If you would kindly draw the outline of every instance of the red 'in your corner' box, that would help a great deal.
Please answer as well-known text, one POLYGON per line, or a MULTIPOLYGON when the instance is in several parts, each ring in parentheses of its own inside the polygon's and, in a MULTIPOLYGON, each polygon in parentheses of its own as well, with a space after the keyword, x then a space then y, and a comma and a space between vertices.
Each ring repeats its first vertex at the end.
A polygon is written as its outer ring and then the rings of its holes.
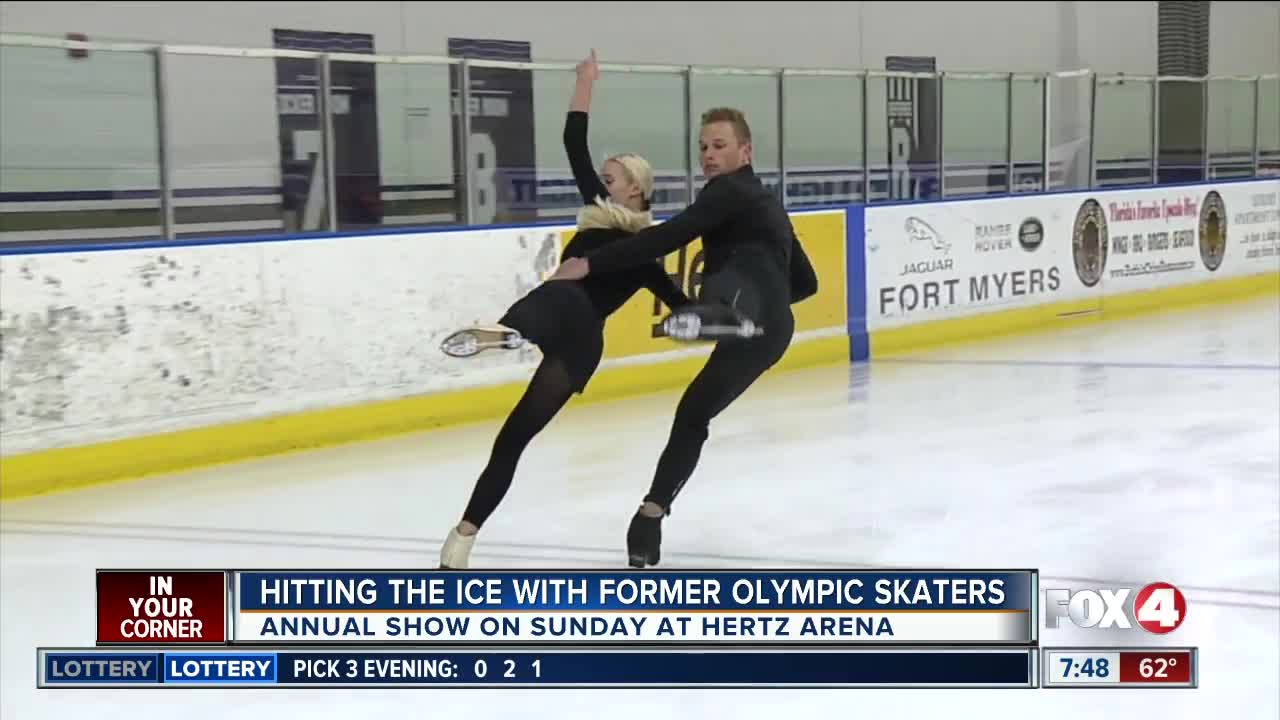
POLYGON ((97 574, 97 644, 162 644, 169 643, 192 644, 224 643, 227 638, 227 604, 226 573, 218 571, 120 571, 100 570, 97 574))

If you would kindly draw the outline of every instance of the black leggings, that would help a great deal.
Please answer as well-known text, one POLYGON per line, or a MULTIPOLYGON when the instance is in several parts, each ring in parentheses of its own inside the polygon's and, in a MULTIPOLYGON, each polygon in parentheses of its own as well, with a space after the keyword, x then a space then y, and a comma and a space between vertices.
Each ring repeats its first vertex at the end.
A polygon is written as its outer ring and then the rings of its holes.
POLYGON ((462 519, 480 528, 489 517, 510 489, 519 459, 533 438, 544 429, 569 400, 575 391, 564 363, 558 358, 545 358, 537 369, 523 395, 508 417, 496 437, 488 463, 480 475, 462 519))
POLYGON ((541 285, 509 308, 499 323, 522 332, 523 336, 539 346, 544 356, 520 399, 510 413, 497 435, 487 464, 478 479, 463 517, 465 521, 479 527, 489 518, 509 490, 520 458, 535 436, 543 430, 576 393, 582 392, 597 368, 603 353, 603 326, 581 284, 553 280, 541 285))
POLYGON ((761 325, 765 335, 749 339, 726 339, 718 342, 705 365, 688 387, 678 404, 668 441, 660 457, 650 489, 645 498, 669 511, 671 504, 694 472, 709 431, 709 424, 785 354, 794 333, 794 321, 785 287, 772 273, 754 272, 750 274, 728 270, 705 280, 701 304, 729 306, 761 325))

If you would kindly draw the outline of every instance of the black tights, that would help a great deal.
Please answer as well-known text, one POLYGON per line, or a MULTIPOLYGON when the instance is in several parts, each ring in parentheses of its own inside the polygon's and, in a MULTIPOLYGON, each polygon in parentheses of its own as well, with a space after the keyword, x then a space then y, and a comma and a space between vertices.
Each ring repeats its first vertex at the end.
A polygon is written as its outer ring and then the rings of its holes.
POLYGON ((510 488, 519 459, 530 442, 558 413, 570 399, 574 391, 570 377, 562 361, 553 357, 544 359, 535 372, 523 395, 511 412, 496 437, 489 461, 479 477, 462 519, 479 528, 489 518, 510 488))
POLYGON ((543 430, 568 402, 574 393, 581 392, 596 369, 603 353, 603 332, 598 315, 580 284, 560 281, 543 283, 511 306, 499 322, 516 330, 543 351, 543 359, 530 380, 523 395, 508 416, 495 439, 488 463, 480 475, 462 519, 479 528, 489 518, 509 490, 520 458, 534 437, 543 430))
POLYGON ((702 448, 708 437, 710 422, 747 390, 752 384, 784 356, 794 332, 794 319, 786 299, 767 276, 749 281, 739 273, 728 271, 707 280, 704 289, 704 303, 719 306, 719 312, 708 310, 705 315, 730 314, 728 308, 752 318, 763 326, 765 335, 749 339, 726 339, 718 342, 705 365, 688 387, 678 404, 668 441, 660 457, 646 501, 655 503, 667 511, 696 468, 702 448))

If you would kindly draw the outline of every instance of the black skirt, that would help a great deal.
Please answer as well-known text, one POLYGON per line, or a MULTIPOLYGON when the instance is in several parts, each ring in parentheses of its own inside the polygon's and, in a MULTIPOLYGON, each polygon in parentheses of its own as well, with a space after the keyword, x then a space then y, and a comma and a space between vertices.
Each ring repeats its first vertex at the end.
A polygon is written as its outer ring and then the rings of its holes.
POLYGON ((526 339, 538 346, 546 360, 551 359, 562 363, 570 378, 574 392, 581 394, 599 366, 603 354, 604 338, 604 324, 580 282, 556 280, 543 283, 512 305, 501 319, 501 324, 519 331, 526 339))

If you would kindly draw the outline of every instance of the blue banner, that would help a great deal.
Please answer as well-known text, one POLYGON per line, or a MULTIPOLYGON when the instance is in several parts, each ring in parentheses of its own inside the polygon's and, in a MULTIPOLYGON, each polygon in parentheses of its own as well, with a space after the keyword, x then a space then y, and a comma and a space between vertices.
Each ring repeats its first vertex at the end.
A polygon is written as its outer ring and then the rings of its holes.
POLYGON ((212 683, 222 685, 275 683, 277 676, 278 661, 275 653, 254 652, 230 653, 164 653, 163 658, 163 683, 168 684, 205 684, 212 683))
POLYGON ((1036 648, 1015 649, 859 650, 601 650, 491 651, 369 650, 222 652, 202 653, 178 652, 139 653, 42 650, 40 688, 112 686, 257 687, 324 687, 347 686, 394 687, 432 686, 669 687, 863 687, 886 686, 937 687, 1034 687, 1036 648), (128 674, 122 669, 129 663, 146 664, 147 671, 128 674))
POLYGON ((248 612, 409 610, 564 611, 714 611, 723 612, 876 610, 991 611, 1031 611, 1033 571, 1001 572, 910 571, 904 572, 798 571, 611 572, 565 571, 496 572, 395 572, 258 571, 236 573, 238 610, 248 612))

